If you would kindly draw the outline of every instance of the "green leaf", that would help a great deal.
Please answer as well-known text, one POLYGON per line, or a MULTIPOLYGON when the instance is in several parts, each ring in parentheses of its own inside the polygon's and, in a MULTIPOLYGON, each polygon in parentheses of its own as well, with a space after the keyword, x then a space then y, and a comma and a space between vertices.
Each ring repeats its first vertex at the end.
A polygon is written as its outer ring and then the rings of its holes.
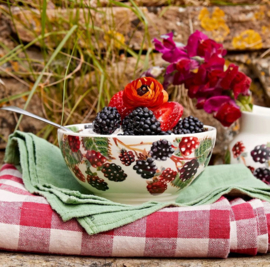
POLYGON ((253 108, 252 99, 251 95, 249 96, 247 96, 239 95, 236 101, 236 104, 240 107, 241 111, 247 111, 251 112, 253 108))
POLYGON ((230 151, 231 150, 227 149, 224 157, 224 163, 226 164, 230 164, 230 151))
POLYGON ((181 189, 185 187, 189 184, 193 177, 192 177, 189 179, 185 181, 182 181, 180 178, 180 173, 178 172, 175 178, 171 183, 173 186, 180 188, 178 189, 181 189))
POLYGON ((109 152, 109 145, 110 147, 109 139, 105 137, 84 137, 82 138, 83 146, 84 146, 86 150, 93 150, 99 152, 104 156, 106 157, 110 157, 109 152))
POLYGON ((69 129, 74 132, 78 132, 79 130, 79 128, 75 126, 70 126, 72 127, 66 127, 69 129))
POLYGON ((195 151, 195 155, 200 164, 204 164, 212 148, 212 140, 209 138, 205 138, 207 139, 202 140, 199 146, 195 151))
POLYGON ((180 151, 177 152, 173 154, 177 156, 180 157, 182 156, 182 155, 180 151))
POLYGON ((89 175, 93 175, 93 172, 89 169, 91 168, 87 167, 87 170, 84 172, 89 175))

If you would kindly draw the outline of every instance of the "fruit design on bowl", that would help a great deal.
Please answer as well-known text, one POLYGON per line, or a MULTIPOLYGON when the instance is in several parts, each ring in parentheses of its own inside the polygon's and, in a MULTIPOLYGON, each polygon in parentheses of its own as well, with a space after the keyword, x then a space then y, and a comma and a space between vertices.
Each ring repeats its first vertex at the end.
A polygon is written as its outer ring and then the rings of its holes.
POLYGON ((125 90, 120 92, 113 96, 108 106, 99 112, 92 124, 80 124, 71 126, 75 133, 68 133, 58 129, 59 144, 66 163, 78 182, 95 194, 117 202, 128 204, 138 204, 147 201, 173 201, 179 196, 179 191, 189 185, 204 169, 209 163, 216 137, 216 129, 210 126, 205 126, 198 119, 191 116, 181 119, 183 108, 179 103, 168 101, 167 93, 158 82, 151 78, 141 78, 126 86, 125 90), (124 93, 128 87, 128 95, 124 93))

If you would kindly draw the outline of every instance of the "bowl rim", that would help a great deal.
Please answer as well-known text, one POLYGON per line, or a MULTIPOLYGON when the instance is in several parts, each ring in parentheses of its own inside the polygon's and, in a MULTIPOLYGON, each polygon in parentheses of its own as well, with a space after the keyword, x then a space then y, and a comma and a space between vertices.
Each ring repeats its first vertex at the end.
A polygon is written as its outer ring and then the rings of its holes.
MULTIPOLYGON (((58 128, 58 134, 61 133, 67 135, 77 136, 82 137, 97 137, 116 138, 114 137, 121 138, 132 138, 136 137, 151 138, 156 137, 165 138, 170 136, 173 137, 177 137, 194 136, 198 136, 198 137, 206 135, 206 133, 210 132, 216 134, 216 130, 217 131, 215 127, 207 125, 204 125, 204 128, 206 128, 209 130, 199 133, 182 134, 162 135, 124 135, 112 134, 108 135, 96 134, 79 133, 73 132, 68 132, 62 129, 58 128)), ((68 128, 72 127, 76 127, 84 125, 90 125, 93 123, 83 123, 81 124, 64 125, 68 128)))

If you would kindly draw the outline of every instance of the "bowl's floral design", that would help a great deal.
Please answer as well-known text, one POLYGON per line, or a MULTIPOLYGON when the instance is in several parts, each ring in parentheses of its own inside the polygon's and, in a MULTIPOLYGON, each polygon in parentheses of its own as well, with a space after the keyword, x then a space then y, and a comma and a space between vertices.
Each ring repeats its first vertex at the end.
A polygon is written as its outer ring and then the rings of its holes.
POLYGON ((68 135, 63 133, 60 138, 60 148, 67 165, 77 180, 94 193, 103 192, 109 192, 112 186, 128 183, 132 179, 138 180, 138 186, 142 186, 147 193, 154 196, 162 194, 172 189, 176 192, 190 184, 203 170, 209 163, 212 152, 215 142, 215 136, 210 131, 208 136, 206 132, 202 135, 178 135, 172 136, 154 136, 146 140, 144 136, 140 136, 125 138, 121 136, 78 136, 68 135), (157 156, 159 152, 161 156, 157 156))

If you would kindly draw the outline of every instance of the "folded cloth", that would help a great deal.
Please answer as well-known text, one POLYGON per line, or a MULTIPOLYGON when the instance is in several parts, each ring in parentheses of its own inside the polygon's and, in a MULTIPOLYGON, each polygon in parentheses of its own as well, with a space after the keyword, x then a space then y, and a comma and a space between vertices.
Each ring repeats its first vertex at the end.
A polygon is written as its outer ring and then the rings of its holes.
POLYGON ((71 255, 81 255, 105 257, 159 257, 226 258, 230 252, 252 255, 269 252, 270 212, 270 203, 255 199, 246 202, 241 198, 236 198, 229 202, 226 198, 222 197, 214 203, 197 206, 177 207, 168 207, 116 229, 89 236, 79 224, 76 219, 72 219, 67 222, 63 222, 59 215, 54 211, 44 197, 29 193, 24 187, 21 173, 12 164, 5 164, 0 171, 0 250, 20 251, 71 255))
POLYGON ((132 222, 155 212, 167 206, 187 206, 209 204, 213 203, 219 199, 222 195, 230 193, 247 195, 251 197, 261 199, 270 202, 270 189, 267 185, 255 178, 245 166, 241 165, 223 165, 207 167, 205 171, 188 187, 182 190, 176 202, 172 203, 147 202, 141 205, 133 206, 116 203, 100 197, 91 194, 85 189, 73 178, 64 161, 59 148, 32 134, 18 131, 10 136, 6 150, 5 158, 5 162, 13 164, 22 171, 24 184, 26 188, 30 193, 35 193, 44 196, 53 208, 61 217, 65 222, 75 217, 88 234, 93 234, 113 229, 132 222))
POLYGON ((205 257, 226 258, 230 251, 230 203, 224 197, 212 204, 190 207, 167 207, 127 225, 105 232, 89 236, 74 218, 64 223, 59 215, 54 211, 43 196, 30 194, 24 187, 21 174, 12 164, 5 164, 0 171, 0 249, 5 250, 74 255, 81 255, 109 257, 205 257))

